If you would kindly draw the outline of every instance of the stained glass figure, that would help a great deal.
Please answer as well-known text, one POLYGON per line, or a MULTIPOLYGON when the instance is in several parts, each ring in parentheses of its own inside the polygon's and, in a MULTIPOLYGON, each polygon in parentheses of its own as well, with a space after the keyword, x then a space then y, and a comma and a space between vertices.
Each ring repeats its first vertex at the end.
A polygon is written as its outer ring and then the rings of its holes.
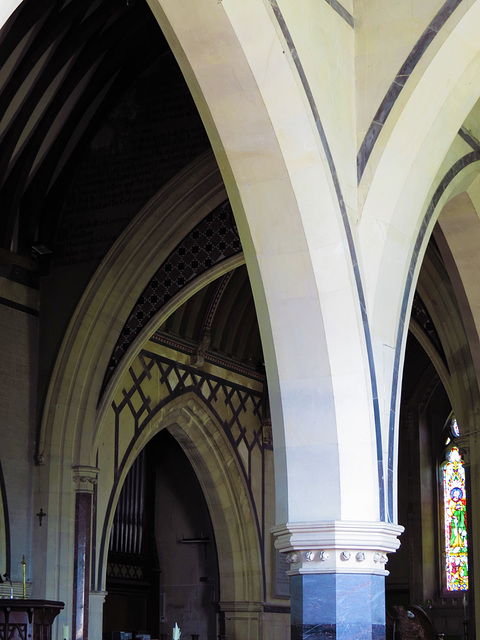
POLYGON ((458 447, 452 447, 447 456, 447 461, 443 469, 444 499, 445 541, 445 563, 447 590, 451 591, 468 590, 468 557, 467 553, 466 504, 465 472, 464 465, 458 447))
POLYGON ((452 419, 451 430, 454 437, 459 437, 460 435, 460 430, 456 419, 454 418, 452 419))

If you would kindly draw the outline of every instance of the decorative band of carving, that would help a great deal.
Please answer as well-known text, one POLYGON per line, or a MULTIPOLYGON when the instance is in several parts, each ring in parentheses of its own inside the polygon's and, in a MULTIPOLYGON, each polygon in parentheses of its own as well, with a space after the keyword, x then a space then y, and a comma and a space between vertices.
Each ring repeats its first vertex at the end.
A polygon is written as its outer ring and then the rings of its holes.
POLYGON ((385 566, 388 561, 387 554, 396 550, 399 545, 398 535, 403 531, 403 527, 384 523, 346 522, 337 522, 319 523, 292 523, 273 528, 273 532, 276 536, 275 547, 287 555, 286 559, 290 565, 287 575, 311 573, 363 573, 388 576, 385 566))
POLYGON ((73 481, 75 484, 75 492, 81 492, 92 493, 95 485, 97 484, 99 469, 95 467, 85 466, 73 466, 73 481))
POLYGON ((347 549, 340 550, 331 548, 329 549, 320 549, 288 553, 286 559, 291 566, 286 575, 291 575, 311 573, 366 573, 380 575, 389 575, 385 567, 388 560, 386 553, 378 551, 367 550, 347 549))

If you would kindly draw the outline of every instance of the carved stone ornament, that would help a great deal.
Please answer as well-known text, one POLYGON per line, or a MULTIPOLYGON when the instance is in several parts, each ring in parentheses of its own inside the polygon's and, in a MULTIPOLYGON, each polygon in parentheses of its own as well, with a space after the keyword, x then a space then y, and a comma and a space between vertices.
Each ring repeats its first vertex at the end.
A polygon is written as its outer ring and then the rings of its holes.
POLYGON ((73 467, 73 481, 76 485, 75 490, 77 492, 84 492, 89 493, 93 492, 93 487, 97 484, 99 469, 95 467, 81 466, 73 467))
POLYGON ((37 466, 41 466, 45 465, 45 458, 44 453, 37 453, 35 457, 35 463, 37 466))
POLYGON ((399 545, 398 537, 403 530, 401 526, 389 523, 375 522, 331 521, 333 522, 320 522, 291 523, 276 526, 272 531, 276 537, 275 546, 279 551, 286 554, 290 567, 286 573, 290 576, 306 574, 321 574, 330 573, 388 575, 386 568, 387 554, 396 550, 399 545))
POLYGON ((386 564, 388 561, 386 554, 384 554, 376 552, 374 555, 374 562, 382 564, 386 564))
POLYGON ((467 434, 467 436, 462 436, 455 438, 454 442, 453 444, 458 447, 464 463, 466 467, 470 467, 470 438, 467 434))
POLYGON ((262 422, 263 444, 268 445, 272 445, 273 443, 273 437, 271 420, 269 419, 264 419, 262 422))

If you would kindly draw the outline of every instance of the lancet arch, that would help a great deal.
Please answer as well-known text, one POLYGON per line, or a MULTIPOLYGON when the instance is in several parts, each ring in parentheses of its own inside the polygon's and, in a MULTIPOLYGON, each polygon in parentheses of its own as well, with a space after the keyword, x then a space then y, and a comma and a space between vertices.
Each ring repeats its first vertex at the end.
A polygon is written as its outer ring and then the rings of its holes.
POLYGON ((342 187, 314 101, 303 81, 302 70, 295 67, 294 53, 278 7, 255 1, 245 4, 176 3, 165 0, 149 3, 178 61, 201 114, 221 170, 237 222, 255 298, 269 380, 275 447, 279 522, 304 520, 308 509, 309 519, 378 519, 380 511, 379 441, 374 368, 368 361, 368 325, 358 301, 361 287, 342 187), (350 387, 365 389, 366 399, 356 411, 354 434, 351 417, 337 409, 346 390, 344 375, 351 376, 350 387), (325 497, 312 494, 309 489, 326 482, 322 469, 328 474, 328 479, 344 477, 341 492, 325 497), (358 487, 347 485, 355 476, 365 483, 368 507, 350 499, 358 487), (311 428, 311 419, 303 414, 306 406, 332 426, 329 433, 311 428), (299 331, 293 345, 289 328, 299 319, 313 323, 311 329, 299 331), (316 468, 317 482, 307 482, 302 470, 316 468), (302 361, 308 377, 288 366, 293 360, 302 361), (329 470, 314 464, 320 455, 329 458, 329 470), (340 337, 338 327, 339 317, 344 325, 340 337), (343 339, 348 335, 350 339, 348 350, 343 339), (304 109, 307 100, 313 111, 304 109))
POLYGON ((152 437, 162 429, 167 429, 182 447, 193 467, 201 486, 208 505, 214 530, 219 562, 222 602, 260 602, 262 598, 262 577, 259 542, 252 505, 239 466, 233 462, 235 455, 224 433, 204 403, 192 392, 170 401, 143 431, 127 445, 127 453, 121 466, 121 473, 113 484, 107 480, 100 483, 102 495, 97 496, 99 505, 105 504, 106 508, 99 511, 99 532, 102 531, 99 553, 98 580, 100 589, 105 587, 105 577, 109 536, 115 509, 125 477, 138 454, 152 437))
MULTIPOLYGON (((384 425, 389 450, 388 457, 392 480, 396 477, 395 464, 396 422, 398 418, 399 388, 410 307, 423 256, 432 230, 444 204, 476 177, 478 159, 475 145, 462 151, 461 145, 454 146, 456 137, 480 96, 474 88, 480 69, 480 57, 474 34, 480 16, 478 3, 463 8, 460 16, 451 16, 455 25, 450 25, 431 52, 427 51, 396 102, 379 137, 380 145, 373 153, 375 167, 370 175, 365 174, 360 188, 364 201, 359 228, 359 242, 363 258, 367 304, 375 337, 374 347, 376 362, 388 360, 388 366, 384 369, 386 394, 383 401, 387 418, 384 425), (403 143, 408 131, 419 132, 413 136, 416 142, 405 149, 403 143), (371 245, 373 237, 376 248, 373 254, 363 249, 371 245), (387 173, 392 178, 387 191, 383 187, 387 173)), ((395 513, 395 488, 390 486, 389 511, 395 513)))
POLYGON ((119 239, 94 276, 75 313, 58 357, 47 399, 38 448, 39 457, 48 455, 52 440, 60 441, 68 420, 67 416, 55 414, 50 407, 68 405, 72 396, 77 397, 74 412, 78 416, 69 422, 69 429, 75 429, 69 439, 70 448, 62 453, 78 463, 84 454, 87 461, 92 456, 90 434, 82 439, 85 411, 89 412, 89 425, 93 427, 106 369, 117 338, 131 308, 157 268, 188 230, 225 199, 225 191, 214 159, 210 156, 193 163, 187 171, 183 172, 155 197, 136 218, 129 229, 119 239), (125 250, 130 258, 125 261, 125 250))
POLYGON ((426 58, 413 72, 411 90, 407 84, 394 106, 380 137, 383 141, 374 152, 379 154, 373 174, 361 187, 364 194, 364 203, 359 231, 359 244, 365 247, 374 236, 378 241, 375 253, 363 252, 367 303, 372 313, 372 322, 386 344, 393 345, 396 329, 396 319, 398 315, 408 271, 414 265, 417 274, 426 243, 440 209, 426 219, 427 211, 436 192, 451 166, 445 158, 459 130, 480 96, 474 89, 480 68, 480 56, 475 35, 480 16, 478 3, 471 3, 436 50, 425 54, 426 58), (405 148, 403 143, 408 132, 409 139, 416 142, 405 148), (390 178, 388 191, 383 188, 387 172, 390 178), (380 314, 380 305, 385 311, 380 314))

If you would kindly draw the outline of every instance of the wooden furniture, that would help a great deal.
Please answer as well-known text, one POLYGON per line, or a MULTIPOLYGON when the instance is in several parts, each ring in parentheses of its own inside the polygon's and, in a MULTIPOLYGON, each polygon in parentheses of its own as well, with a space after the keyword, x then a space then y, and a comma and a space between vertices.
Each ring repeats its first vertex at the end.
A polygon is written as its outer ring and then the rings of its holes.
POLYGON ((64 607, 64 603, 55 601, 23 599, 0 599, 0 638, 3 640, 51 640, 52 636, 51 631, 52 624, 55 618, 64 607))

